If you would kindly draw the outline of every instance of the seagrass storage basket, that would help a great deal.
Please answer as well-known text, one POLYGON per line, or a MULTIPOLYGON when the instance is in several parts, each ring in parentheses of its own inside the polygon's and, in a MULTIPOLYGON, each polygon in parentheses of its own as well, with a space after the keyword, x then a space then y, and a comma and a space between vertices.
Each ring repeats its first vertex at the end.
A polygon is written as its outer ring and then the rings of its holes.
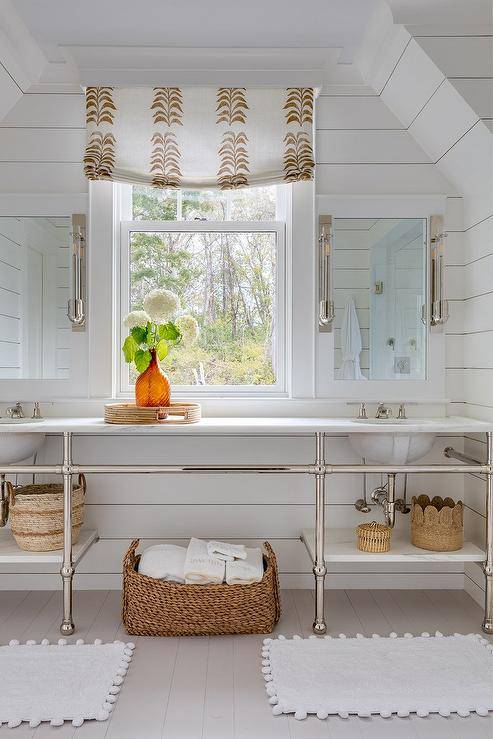
POLYGON ((140 556, 135 553, 140 540, 133 540, 125 556, 123 563, 123 590, 122 619, 127 633, 133 635, 156 636, 178 636, 265 633, 270 633, 281 616, 277 561, 274 553, 268 542, 264 542, 264 575, 261 582, 248 585, 195 585, 179 584, 152 578, 138 573, 137 569, 140 556))
MULTIPOLYGON (((63 484, 35 484, 14 488, 10 486, 9 501, 11 529, 17 544, 23 550, 39 552, 55 550, 63 548, 63 484)), ((84 518, 84 508, 86 488, 86 483, 84 475, 79 475, 77 483, 73 486, 72 501, 72 542, 76 544, 84 518)))
POLYGON ((462 501, 454 502, 449 496, 444 499, 436 495, 431 501, 428 495, 423 494, 412 498, 411 525, 411 541, 413 545, 422 549, 433 551, 455 551, 461 549, 463 545, 463 506, 462 501))
POLYGON ((390 547, 392 528, 384 524, 374 522, 361 524, 357 528, 357 544, 359 550, 372 553, 383 553, 389 551, 390 547))

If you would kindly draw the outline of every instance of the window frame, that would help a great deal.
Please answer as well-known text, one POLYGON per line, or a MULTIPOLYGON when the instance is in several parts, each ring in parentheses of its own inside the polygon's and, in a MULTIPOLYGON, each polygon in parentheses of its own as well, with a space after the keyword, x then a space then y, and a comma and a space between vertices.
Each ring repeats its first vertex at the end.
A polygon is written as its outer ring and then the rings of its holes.
MULTIPOLYGON (((130 286, 130 235, 135 232, 203 232, 225 233, 250 232, 274 233, 276 237, 276 278, 275 305, 277 334, 276 339, 276 383, 272 385, 212 385, 208 386, 186 385, 173 385, 177 395, 185 394, 189 397, 288 397, 288 361, 290 340, 288 329, 288 264, 286 226, 285 221, 218 221, 172 220, 166 221, 122 220, 118 230, 119 240, 118 279, 117 312, 116 331, 120 348, 127 333, 122 321, 129 308, 130 286)), ((129 367, 123 360, 122 353, 118 351, 116 373, 118 397, 131 397, 135 387, 128 382, 129 367)))

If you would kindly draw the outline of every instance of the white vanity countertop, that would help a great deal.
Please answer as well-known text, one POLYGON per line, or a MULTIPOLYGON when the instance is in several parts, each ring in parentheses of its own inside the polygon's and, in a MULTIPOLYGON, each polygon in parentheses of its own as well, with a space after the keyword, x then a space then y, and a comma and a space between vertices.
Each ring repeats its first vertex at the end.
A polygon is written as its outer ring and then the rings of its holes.
POLYGON ((199 423, 184 425, 163 424, 143 425, 120 425, 106 424, 102 418, 71 417, 55 418, 49 417, 38 422, 4 423, 0 424, 0 433, 31 433, 58 434, 71 431, 75 434, 131 434, 146 435, 185 434, 238 435, 263 434, 272 435, 286 435, 309 434, 320 432, 331 434, 368 433, 413 433, 422 432, 447 434, 482 433, 493 431, 493 422, 485 422, 465 417, 451 416, 453 417, 413 419, 381 423, 358 421, 350 418, 242 417, 215 417, 203 418, 199 423))

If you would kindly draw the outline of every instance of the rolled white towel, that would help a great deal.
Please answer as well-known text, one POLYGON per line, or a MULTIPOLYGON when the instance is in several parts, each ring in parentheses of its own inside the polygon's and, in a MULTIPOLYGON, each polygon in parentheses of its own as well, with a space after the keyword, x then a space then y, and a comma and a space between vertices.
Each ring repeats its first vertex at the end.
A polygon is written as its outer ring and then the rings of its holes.
POLYGON ((207 542, 191 537, 186 554, 184 573, 186 584, 196 584, 200 585, 213 584, 219 584, 224 581, 225 571, 225 562, 216 558, 209 556, 207 548, 207 542))
POLYGON ((185 583, 185 577, 184 572, 186 553, 186 548, 174 545, 166 544, 161 545, 154 545, 146 548, 143 552, 140 559, 138 567, 138 573, 155 578, 180 583, 185 583))
POLYGON ((250 584, 261 581, 264 573, 263 566, 263 556, 261 548, 246 548, 246 559, 242 560, 236 560, 226 563, 226 581, 228 585, 243 584, 250 584))
POLYGON ((236 559, 245 560, 247 555, 245 545, 237 545, 225 542, 215 541, 208 541, 207 548, 209 556, 228 562, 234 561, 236 559))

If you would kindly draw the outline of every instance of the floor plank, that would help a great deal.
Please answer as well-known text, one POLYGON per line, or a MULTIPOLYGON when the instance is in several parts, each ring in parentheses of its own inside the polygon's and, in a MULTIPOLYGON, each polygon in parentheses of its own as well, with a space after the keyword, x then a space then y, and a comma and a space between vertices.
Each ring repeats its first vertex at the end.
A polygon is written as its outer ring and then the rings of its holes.
POLYGON ((0 597, 0 623, 4 622, 18 606, 20 602, 28 596, 28 591, 2 591, 0 597))
POLYGON ((206 681, 209 647, 209 639, 205 637, 180 638, 175 664, 172 683, 163 728, 162 736, 167 738, 179 737, 183 739, 200 739, 202 732, 206 686, 206 681))
POLYGON ((202 739, 231 739, 234 733, 234 639, 231 635, 220 637, 210 637, 208 645, 208 655, 203 718, 203 726, 202 739))
POLYGON ((23 642, 24 635, 29 629, 32 623, 51 598, 53 594, 49 591, 31 591, 26 596, 0 625, 0 643, 7 643, 12 639, 17 639, 23 642))
POLYGON ((348 597, 357 616, 363 627, 363 635, 368 636, 377 633, 383 636, 388 635, 392 630, 391 624, 373 597, 369 590, 351 590, 347 592, 348 597))
POLYGON ((325 593, 325 615, 327 626, 327 634, 337 636, 341 633, 348 635, 353 635, 363 632, 363 626, 350 600, 346 591, 328 590, 325 593))
MULTIPOLYGON (((191 638, 162 638, 128 637, 121 623, 120 593, 113 591, 76 591, 74 605, 78 632, 72 638, 134 641, 137 649, 110 720, 106 722, 87 721, 77 730, 70 723, 56 729, 45 724, 32 731, 24 724, 8 733, 15 739, 141 739, 311 739, 482 739, 493 739, 493 714, 486 719, 472 714, 469 718, 429 716, 426 720, 415 717, 383 719, 379 717, 342 719, 334 715, 323 722, 312 716, 301 722, 290 716, 275 717, 266 699, 265 684, 260 674, 262 635, 191 638)), ((332 590, 326 593, 326 610, 329 634, 377 633, 384 635, 390 631, 418 633, 438 630, 444 633, 480 631, 483 610, 465 592, 453 590, 432 591, 332 590)), ((12 638, 56 641, 59 637, 61 593, 39 591, 27 592, 15 591, 0 599, 0 634, 5 642, 12 638)), ((287 590, 282 593, 282 617, 275 630, 275 634, 310 636, 314 610, 313 591, 287 590)))

